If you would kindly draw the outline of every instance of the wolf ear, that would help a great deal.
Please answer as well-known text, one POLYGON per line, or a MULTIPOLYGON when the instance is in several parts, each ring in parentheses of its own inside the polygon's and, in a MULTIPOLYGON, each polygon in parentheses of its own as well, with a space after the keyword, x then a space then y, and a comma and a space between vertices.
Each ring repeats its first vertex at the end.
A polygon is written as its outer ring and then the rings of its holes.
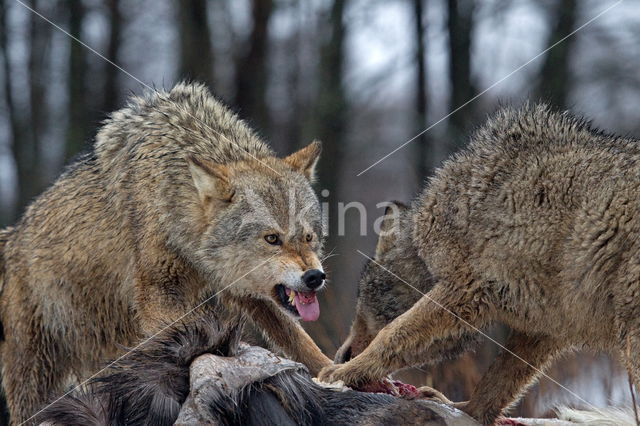
POLYGON ((315 168, 321 152, 321 142, 317 141, 314 141, 308 145, 283 159, 290 166, 295 170, 303 174, 312 182, 315 180, 315 168))
POLYGON ((231 172, 227 166, 209 161, 198 159, 192 156, 188 156, 186 160, 201 202, 205 204, 213 200, 231 201, 233 197, 234 193, 230 183, 231 172))
MULTIPOLYGON (((377 219, 376 222, 380 221, 379 226, 380 231, 375 253, 375 257, 378 258, 384 254, 396 244, 399 228, 399 221, 401 214, 409 210, 409 207, 403 203, 395 201, 386 203, 385 213, 382 217, 377 219)), ((377 226, 377 222, 374 226, 374 230, 377 226)))

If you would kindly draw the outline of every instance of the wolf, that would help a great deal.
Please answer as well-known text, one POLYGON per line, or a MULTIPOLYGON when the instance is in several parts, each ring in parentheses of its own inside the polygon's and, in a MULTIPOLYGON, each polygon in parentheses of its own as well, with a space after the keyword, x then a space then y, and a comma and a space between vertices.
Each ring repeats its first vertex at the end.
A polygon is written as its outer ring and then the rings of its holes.
POLYGON ((1 345, 2 379, 13 424, 29 420, 48 397, 97 370, 101 362, 122 352, 117 348, 151 337, 173 322, 187 320, 189 316, 207 315, 207 300, 217 298, 233 312, 242 312, 263 332, 270 344, 315 373, 331 362, 297 323, 299 319, 314 321, 320 313, 316 293, 325 286, 325 275, 321 264, 322 228, 319 203, 311 185, 321 148, 317 141, 284 158, 279 158, 250 128, 200 84, 180 83, 169 91, 156 91, 131 99, 126 107, 113 113, 98 132, 93 149, 70 166, 56 182, 29 206, 15 227, 3 234, 0 315, 5 335, 1 345))
MULTIPOLYGON (((472 137, 469 145, 444 163, 411 206, 412 227, 406 230, 418 256, 435 278, 435 284, 414 306, 381 330, 363 352, 345 364, 326 367, 319 375, 325 381, 343 380, 349 386, 377 380, 396 369, 424 362, 425 353, 436 339, 455 337, 465 332, 476 332, 493 322, 501 322, 513 329, 504 349, 480 380, 469 401, 456 404, 483 424, 491 424, 520 397, 556 356, 580 346, 620 355, 637 387, 640 382, 640 189, 640 142, 594 130, 587 121, 556 111, 545 105, 525 105, 520 108, 506 107, 495 114, 472 137)), ((414 254, 398 263, 416 260, 414 254)))
MULTIPOLYGON (((378 332, 396 318, 407 311, 426 293, 431 290, 435 281, 411 242, 411 232, 402 232, 411 226, 410 208, 405 204, 397 201, 392 201, 387 204, 380 226, 380 233, 373 258, 368 260, 363 267, 358 285, 355 315, 348 337, 335 354, 334 362, 338 364, 346 362, 360 354, 371 342, 378 332), (410 282, 403 282, 400 277, 408 277, 410 282)), ((467 333, 457 338, 440 340, 431 345, 425 354, 424 363, 434 365, 440 362, 458 358, 461 354, 474 348, 479 338, 478 333, 467 333)))

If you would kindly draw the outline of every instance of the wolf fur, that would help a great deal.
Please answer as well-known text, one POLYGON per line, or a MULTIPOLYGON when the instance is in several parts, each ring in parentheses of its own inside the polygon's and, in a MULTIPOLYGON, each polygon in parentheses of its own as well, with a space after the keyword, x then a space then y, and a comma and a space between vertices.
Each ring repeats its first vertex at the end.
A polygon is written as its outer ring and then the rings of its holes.
MULTIPOLYGON (((4 285, 5 259, 4 250, 8 240, 11 235, 13 228, 9 227, 4 229, 0 229, 0 294, 1 296, 4 285)), ((0 341, 4 340, 4 332, 1 321, 0 324, 0 341)))
MULTIPOLYGON (((113 113, 98 133, 94 148, 68 168, 64 174, 30 206, 3 243, 4 270, 0 314, 6 337, 2 345, 2 380, 14 424, 30 418, 50 395, 59 393, 65 384, 94 373, 102 360, 116 356, 119 344, 131 346, 143 336, 149 336, 183 316, 214 294, 226 305, 246 313, 273 345, 315 372, 330 362, 298 324, 290 306, 284 306, 275 290, 277 283, 300 292, 309 290, 301 278, 305 270, 320 270, 321 226, 319 203, 310 185, 321 146, 316 142, 281 160, 272 151, 253 131, 198 84, 179 84, 169 92, 160 91, 132 99, 127 107, 113 113), (277 235, 276 245, 265 241, 267 235, 277 235)), ((206 303, 193 314, 208 315, 206 303)))
POLYGON ((511 406, 556 356, 577 347, 588 347, 621 356, 637 387, 640 382, 640 146, 637 140, 613 136, 592 129, 586 122, 542 105, 526 106, 520 109, 504 108, 475 133, 469 146, 444 163, 411 207, 411 239, 418 255, 437 280, 432 289, 409 310, 380 331, 368 347, 349 363, 324 368, 319 377, 326 381, 342 380, 351 386, 378 379, 395 370, 424 362, 426 352, 434 341, 482 328, 494 322, 503 322, 513 330, 505 346, 527 363, 505 351, 497 357, 477 386, 469 402, 458 404, 464 411, 485 424, 492 424, 503 411, 511 406))
POLYGON ((637 426, 633 410, 613 407, 599 409, 581 410, 565 407, 560 407, 555 410, 559 419, 575 424, 599 426, 637 426))
MULTIPOLYGON (((239 388, 231 386, 205 386, 198 389, 197 395, 190 396, 190 366, 202 354, 213 354, 224 358, 225 365, 242 356, 242 350, 249 347, 239 343, 242 320, 237 317, 219 320, 217 310, 211 309, 211 315, 185 324, 178 324, 163 332, 155 339, 111 366, 108 373, 91 381, 84 389, 72 392, 49 406, 38 416, 38 420, 50 425, 170 425, 182 418, 182 410, 187 404, 188 399, 197 398, 198 423, 226 425, 316 425, 325 424, 348 425, 378 425, 414 423, 440 425, 473 425, 473 420, 461 414, 457 416, 451 410, 430 401, 407 401, 390 395, 331 389, 316 384, 304 368, 285 369, 273 375, 268 374, 239 388)), ((266 351, 264 362, 277 362, 278 358, 266 351)), ((234 371, 220 371, 211 381, 228 374, 234 371)), ((252 367, 241 360, 236 368, 240 369, 252 367)))

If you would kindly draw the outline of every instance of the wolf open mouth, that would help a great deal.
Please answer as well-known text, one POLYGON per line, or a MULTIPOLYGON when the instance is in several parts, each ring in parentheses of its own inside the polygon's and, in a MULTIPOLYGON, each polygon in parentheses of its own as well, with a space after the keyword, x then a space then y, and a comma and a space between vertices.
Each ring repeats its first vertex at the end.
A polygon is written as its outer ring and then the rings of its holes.
POLYGON ((284 309, 299 317, 304 321, 314 321, 318 319, 320 313, 319 304, 315 291, 303 292, 297 292, 279 283, 275 288, 276 298, 280 303, 284 309))

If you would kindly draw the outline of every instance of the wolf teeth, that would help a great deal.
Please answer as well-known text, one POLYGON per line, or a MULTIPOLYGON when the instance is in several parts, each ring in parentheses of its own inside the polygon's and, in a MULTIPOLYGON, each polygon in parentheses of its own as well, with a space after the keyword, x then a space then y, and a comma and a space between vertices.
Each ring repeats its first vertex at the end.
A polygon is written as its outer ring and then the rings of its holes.
POLYGON ((294 301, 295 297, 296 294, 294 290, 291 290, 290 294, 289 295, 288 301, 291 305, 295 305, 294 301))

